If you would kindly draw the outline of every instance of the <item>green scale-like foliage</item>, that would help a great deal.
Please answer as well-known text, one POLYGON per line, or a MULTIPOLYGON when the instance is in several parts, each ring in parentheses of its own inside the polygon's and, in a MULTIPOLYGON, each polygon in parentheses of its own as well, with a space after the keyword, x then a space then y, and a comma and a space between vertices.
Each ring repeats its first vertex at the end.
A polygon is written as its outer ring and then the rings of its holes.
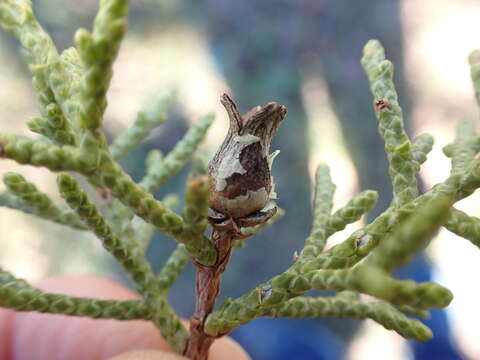
MULTIPOLYGON (((372 41, 367 44, 362 62, 369 77, 376 106, 376 114, 380 121, 379 129, 386 143, 386 149, 394 191, 392 206, 363 228, 355 232, 343 242, 322 253, 322 249, 329 236, 357 219, 375 204, 376 196, 375 192, 365 192, 357 196, 359 207, 355 207, 355 198, 343 209, 331 214, 334 187, 325 166, 320 166, 317 173, 314 219, 312 232, 301 255, 286 272, 273 278, 240 298, 227 301, 207 318, 207 331, 212 335, 225 332, 260 316, 292 315, 286 310, 290 301, 296 304, 295 299, 311 289, 339 291, 349 290, 370 295, 388 302, 411 313, 424 315, 424 310, 448 305, 452 299, 451 292, 437 284, 395 280, 388 273, 406 262, 416 252, 425 247, 437 229, 442 225, 475 243, 478 239, 476 226, 478 220, 452 208, 453 203, 471 194, 479 185, 479 162, 473 156, 478 153, 478 138, 472 126, 467 123, 460 125, 457 138, 450 148, 452 160, 452 172, 449 179, 419 197, 415 175, 433 145, 433 138, 427 134, 419 136, 412 145, 403 128, 402 116, 392 81, 392 64, 385 60, 383 49, 377 41, 372 41), (365 256, 367 260, 356 266, 365 256)), ((423 341, 430 337, 430 331, 413 332, 407 323, 390 321, 392 328, 399 333, 423 341)), ((318 303, 324 305, 324 299, 319 298, 318 303)), ((306 311, 316 312, 312 309, 306 311)))
POLYGON ((352 299, 339 295, 332 297, 297 297, 286 302, 275 308, 267 310, 263 315, 267 317, 312 318, 327 317, 344 318, 371 319, 382 325, 387 329, 391 329, 397 332, 403 337, 417 339, 421 341, 428 340, 432 335, 430 330, 424 325, 420 321, 409 318, 396 308, 388 303, 379 301, 371 302, 362 301, 354 298, 352 299))
MULTIPOLYGON (((190 260, 204 268, 217 264, 217 249, 208 236, 209 178, 199 170, 187 179, 184 209, 178 214, 173 210, 178 199, 173 193, 158 201, 152 194, 180 170, 192 157, 213 121, 213 116, 209 114, 199 119, 168 154, 154 150, 146 158, 146 175, 138 184, 123 170, 118 161, 146 138, 152 130, 166 121, 170 96, 160 98, 138 114, 136 121, 108 146, 102 126, 113 65, 126 29, 127 0, 102 0, 91 31, 82 29, 76 32, 75 46, 59 53, 49 36, 38 23, 28 0, 7 0, 0 3, 0 25, 18 39, 24 49, 39 103, 39 114, 28 121, 29 127, 39 138, 0 133, 0 157, 58 172, 58 189, 67 206, 57 203, 20 174, 8 173, 4 175, 5 190, 0 193, 0 205, 34 215, 46 220, 95 234, 109 253, 119 262, 131 277, 143 299, 134 301, 100 300, 45 293, 0 268, 0 306, 20 311, 33 311, 122 320, 139 319, 152 321, 177 353, 183 353, 189 334, 167 300, 167 293, 190 260), (144 254, 156 230, 179 242, 158 275, 154 273, 144 254), (83 176, 103 197, 96 204, 67 171, 83 176)), ((330 237, 358 220, 375 206, 379 194, 371 190, 362 191, 337 211, 332 211, 335 187, 327 164, 319 165, 315 179, 313 223, 302 250, 294 253, 293 263, 288 269, 236 299, 228 299, 207 316, 204 331, 211 336, 221 336, 258 317, 346 317, 372 320, 404 337, 426 342, 433 334, 419 321, 407 316, 427 317, 429 309, 446 307, 452 300, 452 292, 437 283, 395 279, 391 273, 428 245, 441 225, 480 247, 480 220, 454 208, 454 203, 472 194, 480 185, 480 141, 472 121, 461 122, 455 141, 444 147, 444 153, 453 161, 449 178, 419 196, 416 177, 433 145, 433 137, 424 133, 411 142, 404 129, 402 112, 393 82, 393 65, 385 57, 384 50, 378 41, 372 40, 365 46, 362 64, 369 80, 380 134, 384 140, 394 198, 388 209, 338 244, 328 248, 327 243, 330 237), (338 292, 333 296, 304 297, 312 289, 338 292), (370 295, 367 301, 361 294, 370 295)), ((239 228, 235 245, 241 247, 245 238, 256 235, 286 214, 278 207, 275 215, 265 222, 255 226, 239 228)), ((476 97, 480 103, 480 54, 477 49, 470 57, 471 71, 476 97)))
POLYGON ((34 184, 25 180, 25 179, 22 175, 15 173, 8 173, 4 175, 4 182, 10 193, 22 207, 26 209, 31 213, 39 217, 47 219, 61 224, 68 225, 74 228, 85 230, 86 227, 78 216, 68 209, 64 209, 53 203, 53 202, 48 195, 38 190, 34 184))
POLYGON ((385 142, 385 148, 389 162, 389 171, 392 182, 394 194, 394 202, 396 206, 400 206, 412 200, 418 194, 417 184, 415 175, 418 170, 412 154, 411 144, 403 128, 403 118, 402 111, 399 104, 397 94, 393 82, 393 64, 385 58, 384 50, 378 41, 372 40, 367 43, 364 49, 364 55, 361 61, 369 80, 372 93, 374 97, 375 111, 377 117, 379 121, 379 130, 385 142))
POLYGON ((24 281, 16 278, 4 270, 0 270, 0 306, 6 307, 20 311, 35 311, 56 314, 62 314, 74 316, 86 316, 94 318, 110 318, 120 320, 145 319, 151 319, 153 313, 148 303, 144 301, 135 300, 129 301, 98 300, 86 298, 80 298, 63 295, 46 293, 32 287, 24 281))

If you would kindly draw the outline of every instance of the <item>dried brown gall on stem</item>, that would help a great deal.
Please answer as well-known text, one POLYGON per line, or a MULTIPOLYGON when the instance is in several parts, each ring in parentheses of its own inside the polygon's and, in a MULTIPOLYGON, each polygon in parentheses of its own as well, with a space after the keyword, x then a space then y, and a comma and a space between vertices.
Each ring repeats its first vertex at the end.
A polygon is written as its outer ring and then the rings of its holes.
POLYGON ((272 161, 278 152, 269 153, 272 138, 287 113, 286 107, 271 101, 262 107, 256 106, 241 116, 236 105, 228 95, 224 94, 220 99, 229 116, 230 124, 229 130, 225 139, 209 165, 208 170, 211 191, 209 201, 209 206, 212 210, 225 218, 239 219, 253 215, 263 209, 270 199, 276 198, 271 172, 272 161))

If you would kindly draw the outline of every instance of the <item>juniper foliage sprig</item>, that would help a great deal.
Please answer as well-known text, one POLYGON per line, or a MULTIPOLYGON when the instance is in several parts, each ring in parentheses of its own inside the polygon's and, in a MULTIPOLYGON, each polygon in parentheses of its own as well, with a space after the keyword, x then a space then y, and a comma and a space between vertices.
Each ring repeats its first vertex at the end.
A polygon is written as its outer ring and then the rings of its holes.
POLYGON ((151 319, 153 314, 148 303, 144 301, 136 300, 126 301, 100 300, 47 293, 33 287, 23 280, 16 278, 7 271, 0 269, 0 306, 13 309, 19 311, 35 311, 54 314, 61 314, 73 316, 85 316, 95 318, 108 318, 120 320, 151 319))
POLYGON ((367 43, 364 49, 364 55, 361 61, 370 82, 371 89, 374 99, 375 113, 379 121, 379 130, 385 142, 385 148, 389 164, 389 171, 392 182, 394 194, 394 202, 398 207, 411 201, 418 193, 415 175, 417 171, 417 167, 412 155, 411 144, 403 128, 403 117, 402 110, 398 102, 398 97, 393 82, 393 64, 385 58, 384 50, 378 41, 372 40, 367 43))
MULTIPOLYGON (((371 223, 354 233, 343 242, 326 251, 313 255, 313 259, 303 255, 286 271, 236 300, 228 300, 207 318, 206 330, 211 335, 224 333, 265 313, 276 314, 275 309, 312 289, 340 291, 350 290, 371 295, 402 307, 408 306, 409 311, 422 314, 424 309, 447 306, 453 297, 448 290, 434 283, 417 284, 412 281, 397 281, 384 270, 391 270, 405 261, 429 241, 432 233, 443 223, 460 234, 459 212, 450 207, 453 203, 469 195, 480 186, 480 161, 470 156, 478 153, 478 136, 473 134, 473 128, 462 124, 455 145, 457 149, 452 157, 452 175, 444 182, 419 197, 415 175, 434 143, 430 135, 423 135, 412 145, 403 129, 401 112, 392 82, 392 64, 385 60, 383 49, 377 41, 370 41, 365 48, 365 55, 362 61, 370 81, 374 97, 375 111, 380 123, 379 129, 386 142, 386 149, 394 191, 394 200, 389 208, 371 223), (361 260, 366 257, 366 262, 355 266, 361 260), (465 133, 471 131, 473 138, 465 133)), ((319 180, 325 184, 322 207, 315 211, 313 230, 320 221, 322 227, 315 233, 322 246, 330 235, 327 224, 331 221, 331 199, 333 191, 326 169, 321 166, 317 172, 317 187, 319 180)), ((468 238, 476 239, 475 218, 469 218, 468 238)), ((395 331, 405 333, 407 325, 403 322, 395 331)), ((418 340, 426 340, 425 336, 412 336, 418 340)), ((310 245, 314 241, 308 240, 305 245, 310 245)), ((317 190, 315 199, 320 198, 317 190)), ((312 252, 305 246, 304 251, 312 252)), ((465 226, 462 231, 467 234, 465 226)))
MULTIPOLYGON (((43 136, 39 138, 0 133, 0 157, 62 173, 58 177, 59 192, 71 210, 53 200, 20 174, 8 173, 3 177, 7 190, 0 192, 0 205, 22 211, 67 226, 94 233, 130 276, 144 299, 136 301, 108 301, 45 293, 0 268, 0 306, 20 311, 34 311, 120 320, 141 319, 152 321, 177 353, 184 353, 190 336, 167 300, 169 290, 190 259, 203 270, 220 269, 226 258, 219 258, 221 243, 214 243, 207 236, 208 222, 216 221, 213 233, 218 236, 220 229, 240 245, 244 238, 254 236, 286 214, 282 209, 244 218, 242 227, 228 219, 209 218, 209 177, 196 172, 187 179, 184 210, 178 215, 173 209, 177 198, 170 196, 158 201, 152 194, 180 170, 191 158, 213 121, 213 115, 207 115, 198 120, 166 156, 155 150, 150 152, 146 160, 146 176, 137 184, 121 167, 117 161, 147 137, 152 129, 165 121, 169 98, 163 98, 138 115, 137 120, 108 147, 102 126, 113 65, 126 29, 127 0, 101 0, 92 31, 80 29, 75 36, 75 46, 59 53, 50 37, 37 22, 29 0, 8 0, 0 3, 0 25, 18 39, 25 51, 35 90, 39 99, 39 115, 28 121, 29 130, 43 136), (157 230, 177 240, 178 244, 158 274, 154 273, 144 253, 157 230), (96 204, 67 171, 82 175, 104 195, 104 202, 96 204)), ((428 244, 441 225, 480 247, 480 220, 454 208, 454 203, 472 194, 480 185, 480 139, 471 120, 460 123, 455 141, 443 149, 452 162, 452 171, 446 180, 419 196, 416 175, 433 146, 433 138, 425 133, 412 142, 404 130, 402 112, 393 82, 393 65, 387 60, 379 41, 372 40, 365 46, 362 64, 369 80, 380 134, 384 140, 394 197, 390 207, 372 221, 335 246, 327 248, 329 238, 360 218, 374 207, 378 197, 376 191, 362 191, 337 211, 332 212, 335 187, 326 164, 320 165, 316 173, 312 228, 302 250, 288 269, 236 299, 229 299, 206 316, 203 330, 210 338, 221 336, 258 317, 347 317, 373 320, 407 338, 425 341, 432 337, 430 330, 418 320, 411 319, 407 315, 426 317, 429 309, 447 306, 453 298, 451 292, 437 283, 396 279, 390 274, 428 244), (304 296, 311 289, 335 291, 337 295, 312 297, 304 296), (376 299, 365 301, 359 294, 365 294, 376 299)), ((231 99, 228 109, 236 127, 244 126, 243 121, 255 121, 275 110, 285 116, 285 108, 274 103, 267 104, 259 114, 241 119, 231 99)), ((469 58, 476 97, 480 104, 480 52, 476 49, 469 58)), ((270 170, 272 160, 269 156, 267 163, 270 170)))
POLYGON ((78 216, 69 209, 64 209, 54 203, 48 195, 38 190, 34 184, 25 180, 25 178, 20 174, 11 172, 4 175, 3 180, 9 191, 12 198, 9 206, 6 203, 1 205, 19 209, 24 209, 30 213, 42 218, 78 229, 82 230, 86 230, 87 228, 78 216), (14 205, 12 201, 16 201, 18 205, 14 205))
POLYGON ((120 159, 126 154, 130 152, 133 148, 141 142, 149 135, 151 130, 160 125, 166 121, 166 111, 171 102, 171 97, 165 96, 158 100, 151 108, 146 111, 140 111, 134 124, 116 138, 109 148, 113 158, 118 161, 120 159))
POLYGON ((296 318, 327 318, 331 317, 340 318, 344 318, 371 319, 388 329, 394 330, 404 337, 417 339, 421 341, 425 341, 432 337, 431 330, 419 321, 406 316, 400 311, 389 303, 381 301, 369 302, 357 300, 347 299, 339 295, 330 297, 297 297, 286 302, 275 308, 270 309, 265 312, 263 316, 275 318, 281 317, 296 318))

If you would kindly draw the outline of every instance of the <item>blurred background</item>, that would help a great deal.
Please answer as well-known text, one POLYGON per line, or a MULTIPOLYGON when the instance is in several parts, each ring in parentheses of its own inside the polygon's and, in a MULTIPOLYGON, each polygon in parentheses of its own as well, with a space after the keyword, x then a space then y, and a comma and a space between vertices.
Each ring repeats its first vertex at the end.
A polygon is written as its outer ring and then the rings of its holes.
MULTIPOLYGON (((435 147, 421 171, 422 187, 428 188, 447 177, 450 164, 440 149, 453 139, 456 126, 460 120, 478 117, 466 58, 470 51, 480 46, 480 4, 474 0, 365 0, 361 2, 325 0, 275 0, 226 2, 221 0, 138 0, 131 3, 129 30, 116 63, 104 128, 111 139, 131 124, 137 113, 163 94, 175 93, 175 103, 169 114, 169 121, 153 133, 146 142, 124 159, 121 165, 138 180, 144 174, 143 161, 148 151, 156 147, 167 153, 191 124, 208 111, 216 112, 216 120, 199 153, 209 158, 223 139, 228 123, 218 100, 222 92, 231 93, 242 113, 256 105, 275 100, 287 106, 289 113, 274 141, 273 148, 281 150, 273 169, 280 206, 288 213, 282 220, 256 238, 248 240, 246 248, 237 251, 224 277, 222 298, 238 296, 290 266, 293 252, 301 248, 310 226, 312 177, 319 162, 328 162, 337 188, 334 205, 341 206, 360 190, 373 189, 380 193, 380 202, 369 215, 370 219, 384 210, 392 198, 382 140, 378 134, 368 84, 359 62, 363 45, 371 38, 379 38, 396 67, 395 81, 405 116, 407 130, 412 138, 426 131, 435 137, 435 147)), ((480 266, 480 255, 474 245, 443 230, 427 251, 398 275, 419 280, 434 279, 452 290, 455 297, 448 310, 434 312, 429 323, 436 338, 427 344, 410 343, 370 321, 332 320, 257 320, 231 334, 250 352, 253 359, 480 359, 480 342, 476 339, 480 329, 480 288, 476 281, 480 266)), ((58 274, 101 274, 129 283, 121 270, 93 236, 48 223, 12 210, 0 208, 0 264, 17 276, 32 280, 58 274)), ((0 131, 29 134, 25 120, 38 113, 36 97, 31 87, 29 74, 20 57, 17 42, 2 32, 0 39, 0 131)), ((90 28, 97 6, 95 0, 36 0, 34 10, 61 50, 71 46, 74 32, 78 27, 90 28)), ((171 298, 181 316, 189 316, 193 308, 193 269, 190 265, 171 293, 171 298)), ((0 176, 7 171, 19 171, 56 199, 55 176, 47 171, 1 161, 0 176)), ((155 267, 160 268, 175 244, 171 239, 158 236, 153 240, 148 255, 155 267)), ((182 195, 188 167, 157 192, 157 198, 172 192, 182 195)), ((480 215, 477 195, 458 204, 459 208, 473 215, 480 215)), ((358 222, 332 238, 328 246, 342 240, 362 224, 358 222)))

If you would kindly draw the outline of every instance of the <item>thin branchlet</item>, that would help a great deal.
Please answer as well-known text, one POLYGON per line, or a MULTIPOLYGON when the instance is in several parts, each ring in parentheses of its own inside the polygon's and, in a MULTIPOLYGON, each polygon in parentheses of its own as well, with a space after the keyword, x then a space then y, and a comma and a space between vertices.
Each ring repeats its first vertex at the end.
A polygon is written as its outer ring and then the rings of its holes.
POLYGON ((180 275, 187 264, 189 259, 189 255, 184 244, 179 244, 175 250, 172 253, 164 266, 159 273, 157 277, 160 288, 162 292, 168 292, 174 283, 180 275))
POLYGON ((434 141, 433 137, 429 134, 422 134, 416 138, 411 148, 412 155, 413 159, 417 162, 419 170, 421 165, 427 160, 427 154, 431 151, 433 147, 434 141))
POLYGON ((151 319, 152 313, 150 306, 147 302, 139 300, 122 301, 108 300, 100 300, 47 293, 33 287, 23 280, 15 277, 7 271, 0 269, 0 306, 20 311, 34 311, 55 314, 62 314, 72 316, 83 316, 85 317, 124 320, 142 319, 147 320, 151 319))
POLYGON ((304 257, 315 256, 322 251, 326 243, 328 236, 325 228, 330 216, 333 205, 333 197, 335 190, 335 186, 331 180, 329 167, 325 165, 320 165, 317 169, 315 177, 314 208, 314 214, 311 233, 310 234, 305 241, 305 244, 300 256, 304 257))
POLYGON ((450 198, 441 196, 435 199, 432 203, 428 203, 422 206, 415 215, 407 219, 393 234, 382 241, 379 245, 365 260, 361 266, 372 266, 380 268, 390 273, 397 268, 407 263, 413 255, 426 246, 436 232, 445 221, 448 215, 452 202, 450 198))
POLYGON ((35 185, 24 178, 21 174, 10 172, 4 175, 3 180, 9 191, 4 193, 5 202, 1 202, 3 206, 19 209, 35 215, 41 218, 65 225, 81 230, 86 230, 87 228, 80 218, 73 212, 69 209, 56 205, 47 194, 37 189, 35 185))
POLYGON ((451 208, 448 215, 447 219, 444 224, 445 228, 461 237, 466 239, 476 246, 480 248, 480 219, 474 216, 470 216, 464 212, 455 208, 451 208))
POLYGON ((207 131, 213 122, 214 118, 213 114, 209 114, 199 119, 189 130, 185 135, 166 156, 155 163, 152 163, 147 174, 140 183, 140 186, 146 190, 153 193, 170 178, 180 170, 191 157, 205 136, 207 131))
POLYGON ((112 229, 106 222, 97 209, 93 202, 90 200, 85 192, 81 190, 76 180, 66 173, 62 173, 57 177, 57 182, 61 196, 73 210, 77 213, 79 217, 93 233, 102 240, 103 245, 124 267, 138 286, 140 292, 144 293, 150 290, 155 282, 155 278, 150 266, 146 261, 144 257, 137 253, 115 235, 112 229))
POLYGON ((474 90, 475 98, 478 104, 480 105, 480 49, 476 49, 470 54, 469 59, 470 66, 471 72, 471 77, 473 85, 474 90))
POLYGON ((152 130, 166 121, 166 112, 171 102, 171 97, 167 96, 157 100, 148 110, 139 112, 135 121, 132 126, 127 129, 116 138, 109 148, 111 154, 114 160, 118 161, 143 141, 146 137, 150 135, 152 130))
POLYGON ((384 50, 380 43, 376 40, 370 40, 364 48, 363 55, 361 62, 364 68, 369 80, 372 93, 374 97, 374 107, 375 113, 379 121, 379 131, 385 142, 385 149, 389 163, 389 171, 392 182, 394 194, 394 205, 401 206, 413 200, 418 195, 417 182, 415 176, 418 166, 412 155, 411 144, 407 135, 404 129, 402 109, 399 104, 397 94, 393 82, 393 65, 390 61, 386 60, 384 50))
POLYGON ((393 330, 405 338, 411 338, 420 341, 426 341, 432 338, 431 330, 419 321, 406 316, 395 307, 388 303, 383 301, 366 302, 355 299, 348 299, 341 295, 330 297, 297 297, 265 311, 261 316, 277 318, 279 317, 298 318, 330 318, 328 317, 342 318, 370 319, 385 327, 386 329, 393 330))
POLYGON ((80 95, 82 106, 79 107, 79 124, 82 129, 90 129, 95 135, 95 130, 101 126, 103 115, 107 105, 106 95, 113 72, 112 65, 117 56, 122 38, 126 30, 127 0, 101 0, 99 10, 95 19, 92 32, 82 29, 78 30, 75 36, 75 41, 78 52, 84 68, 82 76, 82 84, 80 95))

